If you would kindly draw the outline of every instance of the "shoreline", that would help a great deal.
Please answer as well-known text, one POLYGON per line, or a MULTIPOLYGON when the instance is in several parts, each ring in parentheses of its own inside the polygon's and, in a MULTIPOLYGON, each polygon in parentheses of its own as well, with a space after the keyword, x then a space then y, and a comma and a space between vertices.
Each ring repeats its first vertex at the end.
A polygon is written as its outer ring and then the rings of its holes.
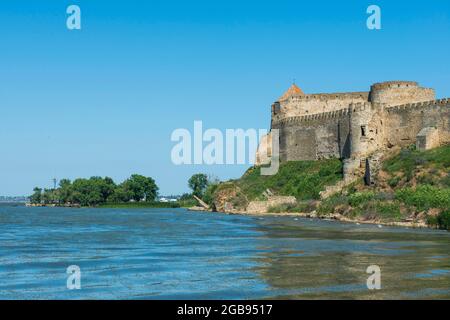
POLYGON ((362 224, 366 224, 382 226, 386 226, 403 227, 407 228, 440 230, 429 226, 423 221, 409 222, 411 221, 387 221, 367 220, 351 219, 338 214, 322 215, 318 215, 315 213, 297 213, 287 212, 273 213, 269 212, 263 213, 234 212, 216 212, 209 210, 196 210, 196 207, 188 208, 189 211, 201 212, 214 213, 220 213, 230 215, 238 215, 256 217, 288 217, 301 218, 322 220, 326 221, 343 222, 350 223, 358 225, 362 224))
POLYGON ((382 226, 389 226, 422 229, 440 230, 429 226, 422 220, 416 221, 388 221, 370 220, 352 219, 338 214, 318 215, 314 212, 306 213, 280 212, 276 213, 272 212, 256 213, 242 212, 244 211, 224 212, 214 211, 197 206, 191 207, 159 206, 153 204, 129 205, 118 204, 114 205, 106 205, 95 207, 83 207, 74 205, 70 206, 58 205, 51 204, 45 205, 35 205, 25 204, 21 204, 30 207, 77 208, 89 208, 118 209, 137 209, 152 208, 156 209, 160 208, 175 209, 181 208, 192 212, 211 213, 220 213, 230 215, 238 215, 256 217, 286 217, 301 218, 350 223, 358 225, 362 224, 366 224, 382 226))

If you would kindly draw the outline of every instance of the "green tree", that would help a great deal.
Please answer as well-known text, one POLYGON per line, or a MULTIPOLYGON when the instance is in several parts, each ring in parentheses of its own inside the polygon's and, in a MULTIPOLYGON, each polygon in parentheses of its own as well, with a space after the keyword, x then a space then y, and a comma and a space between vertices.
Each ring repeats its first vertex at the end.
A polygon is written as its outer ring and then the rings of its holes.
POLYGON ((203 197, 203 201, 205 201, 208 205, 212 206, 214 201, 214 194, 217 189, 219 185, 219 183, 217 182, 209 182, 207 187, 204 193, 203 197))
POLYGON ((58 196, 58 202, 64 204, 69 202, 72 192, 73 192, 72 187, 71 181, 68 179, 63 179, 59 181, 58 196))
POLYGON ((129 202, 132 198, 133 195, 132 192, 126 189, 121 185, 117 187, 108 199, 108 202, 113 203, 120 203, 129 202))
POLYGON ((159 189, 153 179, 149 177, 145 177, 141 175, 134 174, 122 184, 123 189, 131 194, 131 199, 138 202, 144 200, 148 202, 155 201, 159 189))
POLYGON ((34 193, 30 196, 30 202, 34 204, 40 204, 42 200, 42 190, 41 188, 35 187, 33 190, 34 193))
POLYGON ((197 196, 198 197, 202 197, 208 185, 208 179, 207 175, 199 173, 200 174, 194 174, 188 181, 189 188, 193 191, 193 195, 197 196))
POLYGON ((76 179, 73 183, 71 189, 71 195, 69 199, 74 203, 77 203, 83 206, 95 206, 102 203, 105 203, 109 197, 113 194, 116 187, 115 183, 113 182, 111 178, 92 177, 89 179, 76 179))
POLYGON ((42 202, 45 204, 50 204, 55 203, 57 202, 57 198, 56 193, 54 189, 44 189, 44 191, 42 194, 42 202))
POLYGON ((136 201, 146 200, 147 201, 154 201, 157 195, 158 188, 155 182, 152 178, 146 177, 139 175, 133 175, 118 187, 111 178, 107 177, 104 178, 95 176, 88 179, 78 178, 72 182, 68 179, 62 179, 59 183, 58 189, 45 189, 43 193, 41 188, 35 188, 33 193, 30 197, 31 203, 39 203, 43 202, 46 204, 54 203, 65 204, 69 203, 78 204, 82 206, 96 206, 107 202, 127 202, 133 199, 136 201))
POLYGON ((115 189, 116 189, 116 185, 112 179, 108 177, 103 178, 99 177, 91 177, 90 179, 90 183, 92 184, 94 189, 100 193, 101 197, 101 202, 106 202, 107 199, 113 194, 115 189))

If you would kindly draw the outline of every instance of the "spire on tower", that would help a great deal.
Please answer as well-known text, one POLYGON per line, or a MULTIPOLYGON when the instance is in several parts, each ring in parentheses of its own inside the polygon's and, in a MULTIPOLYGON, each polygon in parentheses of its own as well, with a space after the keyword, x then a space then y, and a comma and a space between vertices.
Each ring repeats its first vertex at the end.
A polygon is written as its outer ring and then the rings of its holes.
POLYGON ((284 101, 286 100, 290 97, 294 95, 304 95, 304 92, 295 84, 295 80, 297 79, 293 79, 293 83, 283 95, 277 100, 280 101, 284 101))

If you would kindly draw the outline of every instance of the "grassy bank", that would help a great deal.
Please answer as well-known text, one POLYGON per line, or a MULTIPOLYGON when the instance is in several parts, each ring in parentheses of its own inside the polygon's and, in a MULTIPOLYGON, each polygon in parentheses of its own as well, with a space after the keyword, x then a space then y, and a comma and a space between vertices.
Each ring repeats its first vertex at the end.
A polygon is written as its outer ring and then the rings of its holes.
POLYGON ((336 159, 328 159, 330 160, 310 161, 297 161, 282 163, 277 174, 270 176, 261 175, 261 167, 252 167, 239 179, 226 182, 219 185, 214 192, 213 200, 217 203, 227 200, 236 208, 241 209, 246 207, 250 201, 257 200, 264 200, 266 190, 270 190, 274 195, 289 196, 294 196, 301 202, 316 200, 320 198, 320 192, 324 190, 326 185, 332 185, 342 179, 342 164, 340 160, 336 159))
POLYGON ((337 159, 313 161, 301 161, 289 162, 281 164, 277 175, 267 176, 261 175, 261 167, 249 169, 244 176, 236 182, 242 191, 248 196, 249 200, 257 199, 264 191, 268 189, 280 195, 290 195, 294 196, 299 200, 320 199, 319 193, 324 190, 326 185, 331 185, 342 179, 342 163, 337 159))
POLYGON ((412 147, 403 150, 396 156, 384 162, 382 169, 376 179, 376 187, 366 187, 361 183, 356 183, 340 193, 335 195, 321 203, 318 209, 319 214, 334 213, 342 215, 349 218, 363 220, 372 220, 386 222, 412 221, 419 220, 426 221, 429 226, 448 230, 450 225, 450 146, 445 146, 424 152, 419 152, 412 147))

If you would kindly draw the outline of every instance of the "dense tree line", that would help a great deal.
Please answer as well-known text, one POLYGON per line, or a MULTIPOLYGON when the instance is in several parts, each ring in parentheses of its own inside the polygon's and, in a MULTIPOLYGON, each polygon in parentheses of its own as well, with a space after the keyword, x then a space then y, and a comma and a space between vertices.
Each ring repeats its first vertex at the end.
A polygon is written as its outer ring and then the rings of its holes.
POLYGON ((33 193, 30 197, 31 203, 38 204, 57 204, 62 205, 71 204, 75 204, 83 206, 94 206, 106 203, 120 203, 132 201, 139 202, 141 201, 152 202, 156 200, 158 193, 158 187, 152 178, 135 174, 120 184, 116 185, 114 181, 108 177, 92 177, 88 179, 79 178, 72 182, 67 179, 60 180, 58 188, 54 189, 47 189, 35 188, 33 193))

